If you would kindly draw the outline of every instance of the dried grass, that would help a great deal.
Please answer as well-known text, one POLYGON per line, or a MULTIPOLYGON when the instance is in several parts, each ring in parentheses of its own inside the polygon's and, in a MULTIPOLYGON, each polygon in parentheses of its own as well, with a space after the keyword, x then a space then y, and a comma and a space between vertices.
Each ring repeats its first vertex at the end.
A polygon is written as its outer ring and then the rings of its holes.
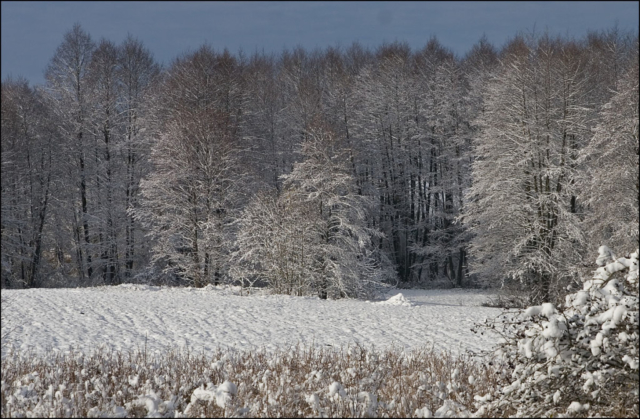
POLYGON ((458 403, 460 409, 474 410, 473 395, 489 393, 497 380, 492 370, 468 356, 455 356, 428 348, 409 351, 394 349, 379 351, 358 346, 336 349, 297 346, 272 353, 264 351, 226 351, 219 349, 212 355, 196 354, 174 350, 161 354, 148 355, 144 349, 128 352, 120 352, 100 349, 90 355, 74 352, 41 356, 31 353, 8 356, 2 360, 1 417, 30 416, 81 417, 104 415, 142 417, 153 413, 164 416, 192 416, 219 417, 240 416, 263 417, 414 417, 417 409, 427 408, 434 412, 448 399, 458 403), (210 383, 216 386, 222 384, 226 379, 237 385, 237 394, 223 408, 214 402, 192 399, 193 391, 210 383), (337 381, 345 391, 330 396, 329 387, 337 381), (147 394, 160 401, 155 408, 149 408, 147 394), (469 384, 469 376, 475 377, 475 384, 469 384), (307 401, 315 393, 317 402, 307 401))

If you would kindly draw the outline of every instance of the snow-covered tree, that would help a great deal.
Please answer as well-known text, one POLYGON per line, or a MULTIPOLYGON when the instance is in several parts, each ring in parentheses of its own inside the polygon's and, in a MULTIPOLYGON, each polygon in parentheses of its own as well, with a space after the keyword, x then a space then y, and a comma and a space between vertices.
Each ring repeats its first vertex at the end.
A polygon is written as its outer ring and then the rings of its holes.
POLYGON ((231 209, 234 189, 238 184, 238 174, 235 170, 235 150, 226 126, 228 122, 225 116, 214 110, 202 110, 169 122, 152 148, 151 158, 155 168, 141 183, 142 204, 134 216, 147 228, 154 243, 152 249, 152 263, 160 264, 166 273, 170 273, 198 287, 203 286, 210 282, 217 284, 222 278, 228 244, 225 230, 228 222, 228 213, 231 209))
POLYGON ((463 100, 469 92, 460 67, 449 51, 443 47, 433 37, 418 57, 415 70, 418 74, 416 114, 418 159, 413 158, 408 161, 419 161, 419 164, 409 164, 416 187, 410 188, 418 209, 412 210, 413 230, 417 233, 410 250, 423 259, 416 258, 415 268, 428 269, 430 278, 445 277, 455 285, 461 286, 467 276, 467 253, 468 233, 465 225, 455 220, 465 205, 463 192, 469 187, 471 133, 469 127, 469 105, 463 100))
POLYGON ((314 288, 322 298, 333 297, 363 297, 372 292, 388 276, 388 265, 383 255, 378 254, 372 244, 371 237, 380 236, 380 232, 366 226, 367 211, 371 204, 370 198, 357 194, 354 180, 350 173, 345 151, 339 148, 334 134, 324 128, 315 127, 308 132, 308 139, 302 144, 301 151, 303 161, 295 164, 291 174, 283 176, 285 195, 292 194, 292 199, 310 207, 309 218, 301 221, 310 224, 312 232, 309 251, 310 269, 316 273, 314 288))
POLYGON ((465 226, 454 221, 463 204, 463 191, 468 182, 470 139, 466 104, 464 98, 468 89, 460 68, 453 55, 434 38, 418 53, 413 54, 407 45, 396 43, 379 48, 374 59, 366 60, 355 76, 351 95, 345 96, 349 107, 347 128, 359 190, 364 194, 377 196, 377 204, 370 223, 385 233, 385 238, 380 244, 382 248, 395 263, 400 282, 412 283, 447 279, 447 283, 462 284, 466 271, 465 226))
POLYGON ((274 56, 269 57, 255 54, 249 59, 244 72, 246 105, 244 110, 245 128, 244 136, 251 152, 251 164, 255 175, 274 188, 280 188, 279 176, 284 172, 284 162, 289 160, 290 150, 285 148, 283 144, 284 140, 282 132, 283 126, 279 123, 285 104, 281 99, 282 91, 279 87, 276 79, 277 71, 274 56))
POLYGON ((152 170, 140 183, 142 199, 140 210, 134 210, 135 218, 143 224, 153 239, 152 262, 174 277, 200 287, 210 282, 217 284, 226 277, 227 257, 232 242, 228 229, 231 214, 235 211, 242 175, 238 169, 237 114, 226 76, 233 62, 226 52, 220 56, 206 46, 175 61, 157 92, 155 115, 157 122, 157 137, 151 151, 152 170))
POLYGON ((582 200, 586 205, 586 215, 583 224, 590 242, 605 243, 614 248, 627 248, 639 245, 638 227, 639 221, 639 152, 640 148, 639 131, 639 79, 637 54, 635 64, 618 83, 618 90, 601 111, 600 120, 588 145, 581 151, 581 158, 585 166, 580 178, 582 200))
POLYGON ((364 297, 372 295, 391 274, 389 262, 372 244, 372 237, 379 237, 381 233, 366 226, 366 219, 371 206, 370 198, 357 194, 355 182, 350 172, 346 152, 340 148, 333 134, 325 128, 314 127, 307 132, 307 140, 302 143, 301 152, 303 160, 295 164, 292 173, 283 176, 283 191, 276 197, 265 192, 257 195, 240 217, 232 274, 237 279, 251 283, 259 279, 277 292, 300 295, 316 292, 321 298, 364 297))
POLYGON ((465 220, 475 234, 470 247, 474 256, 473 270, 484 280, 521 289, 533 303, 558 298, 572 276, 571 264, 578 260, 582 236, 573 202, 576 194, 572 181, 575 175, 572 160, 574 148, 586 134, 579 100, 580 88, 579 71, 568 72, 562 65, 563 45, 545 37, 533 43, 518 37, 509 44, 501 61, 500 70, 488 88, 485 113, 479 117, 480 133, 475 142, 475 158, 472 169, 473 183, 469 191, 465 220))

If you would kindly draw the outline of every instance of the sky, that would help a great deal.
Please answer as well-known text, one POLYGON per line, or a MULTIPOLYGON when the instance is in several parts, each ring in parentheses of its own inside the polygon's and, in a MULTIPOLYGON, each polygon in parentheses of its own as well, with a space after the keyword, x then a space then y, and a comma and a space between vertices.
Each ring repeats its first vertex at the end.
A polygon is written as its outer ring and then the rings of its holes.
POLYGON ((413 50, 420 50, 432 36, 436 36, 441 44, 463 57, 484 34, 498 48, 520 31, 548 32, 580 38, 590 30, 607 30, 617 24, 619 29, 638 32, 639 2, 608 1, 558 2, 387 2, 198 2, 113 2, 105 1, 77 2, 49 1, 43 2, 1 1, 1 78, 23 76, 33 84, 44 83, 44 71, 66 33, 77 22, 98 42, 102 37, 120 44, 129 33, 139 40, 151 51, 158 62, 168 64, 179 55, 194 50, 207 43, 216 50, 227 48, 234 54, 241 50, 248 54, 258 51, 278 54, 285 48, 300 46, 309 50, 331 46, 347 47, 355 41, 374 49, 386 42, 407 42, 413 50))

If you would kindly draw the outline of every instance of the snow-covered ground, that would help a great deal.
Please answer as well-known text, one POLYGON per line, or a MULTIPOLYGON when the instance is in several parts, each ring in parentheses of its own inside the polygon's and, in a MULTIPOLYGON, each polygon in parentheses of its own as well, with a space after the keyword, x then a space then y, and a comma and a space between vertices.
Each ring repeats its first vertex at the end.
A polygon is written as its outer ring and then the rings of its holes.
POLYGON ((485 291, 452 289, 448 290, 394 290, 382 301, 334 300, 321 300, 315 297, 298 297, 258 294, 240 297, 238 287, 175 288, 129 285, 79 289, 51 289, 3 290, 4 307, 3 334, 10 329, 9 338, 3 341, 2 358, 8 353, 4 344, 9 341, 19 350, 32 349, 39 353, 50 351, 66 351, 74 347, 86 353, 101 345, 121 350, 141 348, 146 344, 148 351, 161 351, 169 347, 187 347, 192 351, 208 353, 218 347, 233 347, 239 349, 265 348, 273 349, 287 345, 330 345, 337 347, 358 343, 368 347, 385 348, 392 345, 407 349, 433 344, 438 349, 445 349, 459 354, 469 350, 477 351, 491 348, 496 340, 496 336, 474 334, 470 330, 474 323, 499 314, 499 309, 480 306, 492 295, 485 291))

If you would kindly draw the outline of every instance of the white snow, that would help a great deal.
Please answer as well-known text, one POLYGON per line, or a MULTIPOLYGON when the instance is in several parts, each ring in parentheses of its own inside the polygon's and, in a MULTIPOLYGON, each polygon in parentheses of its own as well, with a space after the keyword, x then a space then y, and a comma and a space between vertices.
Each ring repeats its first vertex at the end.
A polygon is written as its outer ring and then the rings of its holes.
POLYGON ((616 257, 612 250, 607 246, 603 245, 604 246, 600 246, 598 250, 599 254, 598 259, 597 257, 596 264, 599 266, 603 266, 613 259, 616 259, 616 257))
POLYGON ((343 387, 340 383, 334 381, 329 387, 329 396, 333 396, 337 394, 342 397, 346 397, 346 393, 343 387))
MULTIPOLYGON (((576 296, 574 300, 570 303, 568 301, 567 305, 571 304, 574 308, 579 308, 585 305, 588 301, 589 293, 585 291, 579 291, 576 296)), ((570 296, 571 295, 567 296, 569 298, 570 296)))
POLYGON ((426 407, 425 407, 421 409, 416 409, 414 416, 417 418, 432 418, 432 412, 426 407))
POLYGON ((538 315, 542 315, 548 318, 550 318, 556 311, 555 307, 550 303, 544 303, 539 306, 534 306, 528 307, 522 315, 523 318, 526 318, 538 315))
POLYGON ((549 322, 542 322, 544 329, 542 333, 542 336, 548 339, 551 338, 558 338, 562 337, 564 333, 567 329, 564 319, 559 319, 557 315, 552 315, 549 320, 549 322))
POLYGON ((195 403, 197 400, 210 401, 214 401, 219 407, 224 408, 229 401, 237 394, 237 386, 229 381, 224 381, 221 385, 216 388, 212 383, 208 383, 206 389, 201 387, 193 391, 191 398, 191 403, 195 403))
POLYGON ((313 409, 318 410, 319 405, 320 401, 319 397, 315 394, 310 394, 312 395, 307 395, 305 399, 306 399, 307 402, 313 409))
MULTIPOLYGON (((479 306, 491 296, 487 291, 465 290, 396 290, 388 295, 385 304, 356 300, 321 300, 316 297, 297 297, 256 293, 241 296, 239 287, 172 288, 128 284, 119 286, 76 289, 48 289, 2 290, 12 298, 9 317, 12 324, 2 325, 14 328, 8 339, 17 350, 33 350, 38 352, 79 350, 86 353, 100 346, 121 350, 147 347, 147 351, 156 352, 175 347, 206 353, 218 347, 244 349, 266 348, 270 350, 295 344, 339 347, 357 343, 370 347, 383 348, 392 346, 408 349, 432 344, 438 349, 460 354, 468 350, 478 351, 493 348, 497 336, 476 334, 470 331, 474 324, 501 314, 501 309, 479 306)), ((7 355, 7 347, 3 338, 2 357, 7 355)))
POLYGON ((584 410, 589 410, 590 406, 589 404, 581 404, 580 402, 574 401, 569 405, 567 409, 567 413, 577 413, 584 410))
POLYGON ((395 305, 410 306, 412 305, 410 301, 405 298, 402 293, 398 293, 398 294, 384 301, 379 302, 376 304, 385 305, 395 305))
POLYGON ((638 360, 635 360, 628 355, 624 355, 626 356, 623 356, 622 361, 628 363, 631 369, 633 370, 637 370, 639 365, 638 360))
POLYGON ((483 396, 476 395, 474 396, 474 400, 480 402, 484 402, 489 401, 492 399, 491 394, 487 394, 483 396))

